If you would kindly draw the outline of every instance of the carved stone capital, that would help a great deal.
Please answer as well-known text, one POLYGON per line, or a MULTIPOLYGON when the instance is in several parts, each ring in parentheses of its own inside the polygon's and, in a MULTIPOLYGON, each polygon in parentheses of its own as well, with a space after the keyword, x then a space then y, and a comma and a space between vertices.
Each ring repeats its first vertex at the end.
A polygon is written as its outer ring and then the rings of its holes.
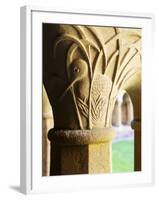
POLYGON ((44 85, 53 111, 54 123, 54 128, 49 133, 49 138, 51 142, 51 165, 50 174, 67 174, 90 173, 98 173, 111 172, 112 155, 111 150, 111 141, 115 134, 112 128, 112 115, 115 102, 120 91, 138 87, 140 83, 140 78, 141 57, 140 53, 141 49, 141 30, 138 29, 111 27, 72 25, 52 24, 43 24, 43 75, 44 85))
POLYGON ((139 76, 141 61, 140 49, 141 50, 141 34, 139 29, 132 29, 112 27, 99 27, 91 26, 69 25, 45 25, 47 29, 44 29, 44 38, 47 38, 44 43, 44 67, 43 74, 44 84, 51 104, 53 109, 54 121, 54 128, 59 130, 61 129, 69 130, 107 128, 111 127, 112 119, 112 114, 114 106, 118 93, 122 90, 126 90, 130 82, 132 87, 135 87, 135 78, 139 76))

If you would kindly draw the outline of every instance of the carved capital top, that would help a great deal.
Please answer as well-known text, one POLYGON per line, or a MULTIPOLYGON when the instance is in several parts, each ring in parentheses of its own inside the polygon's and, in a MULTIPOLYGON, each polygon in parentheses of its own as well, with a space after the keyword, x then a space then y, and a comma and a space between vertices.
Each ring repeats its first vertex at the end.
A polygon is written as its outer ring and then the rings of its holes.
POLYGON ((82 129, 103 128, 111 126, 111 117, 116 98, 119 91, 128 88, 130 83, 133 88, 138 80, 141 64, 141 31, 138 29, 134 29, 110 27, 80 26, 81 25, 57 25, 45 24, 43 28, 43 74, 44 84, 51 104, 53 109, 55 129, 82 129))

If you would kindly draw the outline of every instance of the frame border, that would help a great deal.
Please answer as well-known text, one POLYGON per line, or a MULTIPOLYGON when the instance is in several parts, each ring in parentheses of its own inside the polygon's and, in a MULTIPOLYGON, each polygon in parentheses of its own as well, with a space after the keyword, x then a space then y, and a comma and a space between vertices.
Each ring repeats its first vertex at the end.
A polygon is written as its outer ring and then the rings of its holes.
MULTIPOLYGON (((21 91, 20 99, 21 97, 20 105, 21 111, 20 116, 20 130, 21 134, 20 139, 20 191, 25 194, 34 192, 32 180, 32 150, 33 146, 32 141, 32 56, 31 58, 32 50, 32 36, 31 38, 32 30, 32 21, 31 16, 33 11, 40 12, 45 12, 58 13, 86 15, 103 16, 111 16, 127 18, 127 17, 132 18, 150 19, 152 24, 152 29, 154 29, 154 15, 147 13, 141 13, 117 12, 113 12, 101 10, 100 11, 88 10, 82 10, 76 9, 73 11, 62 9, 44 7, 32 6, 25 6, 21 8, 21 13, 20 11, 21 19, 20 24, 21 28, 20 47, 21 50, 20 61, 21 68, 20 73, 20 93, 21 91)), ((152 169, 153 167, 152 176, 152 181, 151 186, 154 181, 155 174, 154 169, 154 156, 152 156, 152 169)), ((154 142, 154 138, 152 133, 152 150, 154 153, 154 148, 153 146, 154 142)), ((151 29, 152 43, 154 36, 151 29)), ((112 186, 115 187, 117 186, 112 186)))

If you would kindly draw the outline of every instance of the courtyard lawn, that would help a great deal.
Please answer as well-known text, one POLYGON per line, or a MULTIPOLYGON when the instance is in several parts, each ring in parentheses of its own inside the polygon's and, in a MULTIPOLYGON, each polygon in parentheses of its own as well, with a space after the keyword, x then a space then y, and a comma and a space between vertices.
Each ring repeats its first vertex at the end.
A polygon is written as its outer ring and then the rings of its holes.
POLYGON ((134 171, 134 141, 132 140, 124 140, 126 141, 121 141, 113 143, 112 146, 112 172, 130 172, 134 171))

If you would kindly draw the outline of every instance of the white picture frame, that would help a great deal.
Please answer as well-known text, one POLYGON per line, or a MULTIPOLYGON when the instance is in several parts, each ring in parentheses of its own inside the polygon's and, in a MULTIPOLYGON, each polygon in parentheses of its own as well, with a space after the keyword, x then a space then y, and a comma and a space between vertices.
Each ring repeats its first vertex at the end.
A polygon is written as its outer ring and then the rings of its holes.
POLYGON ((90 189, 101 188, 105 189, 109 187, 131 186, 148 185, 152 185, 154 182, 154 143, 153 114, 152 110, 153 100, 151 97, 152 93, 152 77, 149 69, 152 65, 152 42, 153 36, 152 32, 153 26, 153 16, 149 14, 123 13, 100 11, 83 11, 78 10, 68 11, 63 9, 59 10, 48 8, 44 8, 32 6, 26 6, 21 8, 21 176, 21 192, 28 194, 29 193, 59 192, 66 191, 89 190, 90 189), (119 26, 126 27, 138 27, 142 28, 143 34, 142 53, 143 57, 142 62, 142 128, 143 135, 142 142, 142 164, 143 168, 141 172, 114 174, 80 175, 59 176, 47 177, 42 177, 42 105, 42 46, 42 33, 41 24, 45 22, 54 23, 61 23, 91 25, 119 26))

